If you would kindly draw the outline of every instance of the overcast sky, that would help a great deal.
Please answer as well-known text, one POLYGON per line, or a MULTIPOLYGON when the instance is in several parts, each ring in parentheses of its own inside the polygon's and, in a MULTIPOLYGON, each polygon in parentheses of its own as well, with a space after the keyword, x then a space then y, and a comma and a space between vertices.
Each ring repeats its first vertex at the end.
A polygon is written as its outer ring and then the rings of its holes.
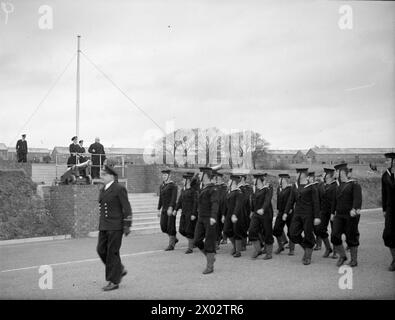
MULTIPOLYGON (((306 149, 315 145, 327 145, 333 147, 395 147, 395 75, 394 68, 395 46, 395 2, 277 1, 195 1, 112 0, 60 1, 8 0, 14 7, 6 25, 4 8, 0 8, 0 141, 13 146, 21 133, 26 133, 30 146, 51 148, 55 145, 68 145, 75 132, 76 59, 70 66, 55 88, 24 128, 23 126, 76 51, 76 35, 81 34, 81 50, 163 128, 172 120, 177 128, 205 128, 215 126, 224 130, 251 129, 260 132, 275 149, 306 149), (53 7, 53 30, 41 30, 38 25, 40 5, 53 7), (345 30, 339 29, 339 6, 349 4, 353 11, 353 29, 345 30)), ((97 135, 106 147, 145 147, 149 141, 144 137, 156 127, 81 56, 81 92, 80 137, 89 145, 97 135)))

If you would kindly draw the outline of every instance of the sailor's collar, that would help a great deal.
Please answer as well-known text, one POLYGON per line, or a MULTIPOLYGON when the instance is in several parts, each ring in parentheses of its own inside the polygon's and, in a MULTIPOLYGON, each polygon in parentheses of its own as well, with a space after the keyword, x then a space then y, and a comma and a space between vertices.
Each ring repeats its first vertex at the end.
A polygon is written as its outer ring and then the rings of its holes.
POLYGON ((353 179, 352 179, 349 180, 344 183, 355 182, 357 181, 353 179))
POLYGON ((318 184, 318 182, 316 181, 311 183, 310 183, 304 186, 304 188, 306 188, 313 185, 318 184))
POLYGON ((203 190, 209 187, 215 186, 214 183, 209 183, 209 184, 202 186, 204 187, 200 190, 203 190))

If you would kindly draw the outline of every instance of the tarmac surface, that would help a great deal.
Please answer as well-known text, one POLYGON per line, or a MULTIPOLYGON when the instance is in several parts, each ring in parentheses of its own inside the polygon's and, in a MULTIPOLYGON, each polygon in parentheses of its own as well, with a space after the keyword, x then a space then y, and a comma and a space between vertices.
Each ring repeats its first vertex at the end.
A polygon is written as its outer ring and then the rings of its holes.
POLYGON ((340 288, 339 283, 344 283, 344 274, 339 272, 335 259, 321 257, 325 249, 313 252, 312 265, 304 266, 301 261, 303 250, 297 245, 294 256, 287 256, 287 250, 279 255, 273 255, 273 260, 251 260, 252 246, 248 246, 241 258, 233 258, 230 254, 231 244, 223 245, 217 253, 214 274, 202 275, 205 265, 205 258, 197 248, 193 254, 184 254, 187 242, 185 238, 178 234, 179 242, 174 251, 166 252, 162 250, 168 245, 168 237, 163 234, 129 236, 123 239, 121 251, 122 261, 128 271, 118 290, 104 292, 100 289, 106 284, 104 277, 104 266, 96 254, 96 238, 88 238, 8 245, 0 245, 0 299, 174 299, 178 300, 189 299, 257 299, 261 300, 270 299, 395 299, 395 273, 387 270, 391 260, 389 249, 384 247, 382 236, 384 221, 381 210, 363 212, 360 222, 360 234, 359 265, 355 268, 346 268, 347 276, 352 269, 352 288, 340 288), (39 289, 40 278, 48 273, 38 273, 41 265, 51 265, 53 278, 52 289, 39 289))

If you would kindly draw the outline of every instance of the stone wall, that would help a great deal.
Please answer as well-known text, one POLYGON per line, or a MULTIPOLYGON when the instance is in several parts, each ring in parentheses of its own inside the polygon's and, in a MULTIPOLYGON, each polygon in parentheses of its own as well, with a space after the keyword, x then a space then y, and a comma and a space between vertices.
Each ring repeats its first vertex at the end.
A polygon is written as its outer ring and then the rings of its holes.
POLYGON ((99 193, 98 185, 60 185, 56 186, 50 187, 49 198, 46 200, 49 201, 48 207, 51 213, 64 230, 73 237, 82 237, 87 236, 90 231, 97 231, 99 219, 98 199, 99 193))

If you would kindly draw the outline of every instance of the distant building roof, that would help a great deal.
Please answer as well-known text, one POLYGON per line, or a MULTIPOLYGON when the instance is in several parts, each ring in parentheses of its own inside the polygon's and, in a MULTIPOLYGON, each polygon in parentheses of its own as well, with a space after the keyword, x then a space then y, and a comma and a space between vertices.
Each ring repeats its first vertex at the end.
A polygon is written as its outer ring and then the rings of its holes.
POLYGON ((330 154, 383 154, 389 152, 394 152, 395 148, 312 148, 308 151, 312 150, 311 151, 317 154, 323 155, 330 154))
POLYGON ((31 153, 38 153, 49 154, 51 151, 49 149, 43 148, 28 148, 28 152, 31 153))
POLYGON ((113 154, 128 155, 132 154, 135 155, 141 155, 144 153, 144 149, 142 148, 105 148, 105 152, 109 154, 113 154))
POLYGON ((267 150, 267 153, 270 154, 285 155, 289 154, 290 155, 294 155, 300 150, 269 150, 271 149, 267 150))
MULTIPOLYGON (((35 153, 50 154, 50 149, 44 148, 37 148, 29 147, 28 150, 29 153, 35 153)), ((10 148, 2 149, 2 145, 6 146, 4 144, 0 143, 0 150, 8 150, 9 153, 16 153, 16 149, 12 148, 10 148)))
POLYGON ((67 153, 68 155, 69 151, 69 147, 55 146, 53 150, 53 152, 61 153, 61 154, 63 153, 67 153))
POLYGON ((8 150, 7 146, 3 143, 0 143, 0 150, 8 150))

